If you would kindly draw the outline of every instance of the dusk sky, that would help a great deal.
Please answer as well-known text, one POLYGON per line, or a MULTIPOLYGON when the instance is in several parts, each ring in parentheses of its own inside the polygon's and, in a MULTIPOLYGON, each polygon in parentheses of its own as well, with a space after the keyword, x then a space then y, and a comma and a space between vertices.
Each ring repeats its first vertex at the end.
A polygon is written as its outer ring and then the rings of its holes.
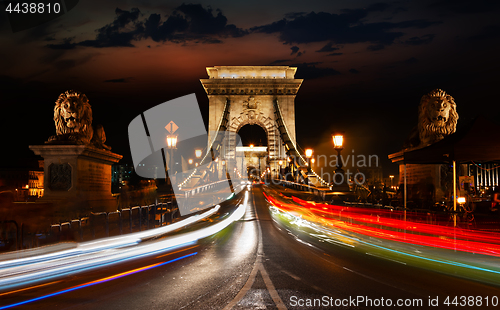
POLYGON ((75 8, 59 18, 34 28, 13 33, 4 15, 0 15, 0 102, 2 107, 3 159, 2 166, 8 166, 12 159, 33 156, 27 145, 44 143, 56 131, 52 120, 54 103, 60 93, 72 88, 86 94, 93 109, 94 124, 103 124, 110 145, 115 152, 124 155, 123 163, 130 162, 127 127, 131 120, 141 112, 161 103, 186 94, 196 93, 204 119, 208 117, 208 99, 198 79, 207 78, 206 67, 232 65, 285 65, 297 67, 296 78, 305 79, 295 99, 297 141, 302 148, 313 147, 317 153, 334 154, 330 136, 333 130, 345 131, 347 155, 353 148, 356 154, 379 155, 386 175, 397 173, 397 166, 387 161, 387 155, 400 150, 404 141, 417 122, 417 109, 421 96, 436 88, 442 88, 456 99, 460 127, 482 113, 497 122, 500 118, 498 98, 500 30, 500 1, 403 1, 376 2, 368 1, 205 1, 189 3, 180 1, 80 1, 75 8))

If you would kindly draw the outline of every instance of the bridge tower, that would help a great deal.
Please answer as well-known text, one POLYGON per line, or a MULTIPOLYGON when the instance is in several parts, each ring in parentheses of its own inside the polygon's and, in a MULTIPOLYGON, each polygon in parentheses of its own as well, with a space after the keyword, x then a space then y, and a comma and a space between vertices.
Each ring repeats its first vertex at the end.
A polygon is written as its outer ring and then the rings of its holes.
POLYGON ((237 133, 245 124, 258 125, 265 130, 267 137, 267 156, 266 165, 273 171, 279 171, 278 160, 286 160, 286 143, 296 146, 295 123, 295 110, 294 103, 296 95, 303 81, 294 77, 297 68, 285 66, 217 66, 206 68, 209 78, 200 80, 209 98, 209 146, 215 134, 224 122, 224 129, 230 132, 237 133), (285 126, 288 140, 283 143, 281 132, 285 126))

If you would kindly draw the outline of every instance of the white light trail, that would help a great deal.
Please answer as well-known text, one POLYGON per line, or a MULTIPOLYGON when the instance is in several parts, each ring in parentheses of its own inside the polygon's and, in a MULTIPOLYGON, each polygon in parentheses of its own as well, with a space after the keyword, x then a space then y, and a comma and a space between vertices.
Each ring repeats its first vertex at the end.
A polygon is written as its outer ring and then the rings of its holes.
POLYGON ((133 259, 154 255, 195 243, 199 240, 217 233, 227 227, 232 223, 242 218, 246 211, 248 200, 248 192, 245 192, 244 203, 239 205, 234 212, 218 223, 189 232, 159 240, 151 240, 152 238, 161 236, 167 233, 199 221, 212 215, 220 209, 219 205, 204 213, 167 226, 152 230, 136 233, 121 237, 83 243, 74 249, 32 257, 1 262, 0 290, 11 289, 74 274, 133 259))

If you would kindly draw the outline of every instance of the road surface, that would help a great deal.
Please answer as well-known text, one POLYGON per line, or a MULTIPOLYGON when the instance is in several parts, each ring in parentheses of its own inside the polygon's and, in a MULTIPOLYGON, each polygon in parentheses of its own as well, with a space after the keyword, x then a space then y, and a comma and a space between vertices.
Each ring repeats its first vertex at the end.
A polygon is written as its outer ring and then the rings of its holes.
POLYGON ((491 306, 500 295, 500 288, 476 282, 409 266, 351 250, 345 247, 322 243, 309 236, 287 229, 270 216, 268 205, 262 193, 262 185, 251 187, 246 212, 242 219, 213 236, 173 252, 120 264, 43 284, 16 292, 0 293, 0 307, 25 301, 34 300, 14 309, 239 309, 364 309, 388 307, 414 309, 437 309, 455 307, 452 303, 456 295, 456 307, 483 309, 487 303, 491 306), (449 307, 444 304, 446 300, 450 303, 449 307))

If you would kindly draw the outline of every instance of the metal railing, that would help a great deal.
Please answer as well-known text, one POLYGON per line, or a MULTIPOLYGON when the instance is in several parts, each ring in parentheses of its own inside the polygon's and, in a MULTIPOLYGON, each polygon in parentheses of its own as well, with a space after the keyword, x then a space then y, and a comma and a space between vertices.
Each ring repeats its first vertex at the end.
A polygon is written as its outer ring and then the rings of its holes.
POLYGON ((326 190, 322 190, 317 188, 313 186, 308 185, 284 180, 278 180, 274 179, 272 184, 280 184, 288 188, 297 190, 302 191, 306 191, 310 192, 319 197, 324 201, 326 200, 326 190))
POLYGON ((178 215, 178 209, 173 202, 169 202, 140 206, 136 206, 112 212, 105 212, 91 213, 87 216, 53 224, 48 225, 47 229, 40 231, 29 231, 29 227, 12 220, 6 221, 0 221, 0 252, 35 248, 44 245, 67 241, 86 241, 100 238, 146 230, 172 223, 178 215))

